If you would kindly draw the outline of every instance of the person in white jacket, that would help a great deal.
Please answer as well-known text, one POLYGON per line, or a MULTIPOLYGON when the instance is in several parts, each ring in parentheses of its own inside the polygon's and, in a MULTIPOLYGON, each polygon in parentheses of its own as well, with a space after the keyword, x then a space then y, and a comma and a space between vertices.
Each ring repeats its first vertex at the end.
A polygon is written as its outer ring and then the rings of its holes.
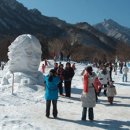
POLYGON ((127 82, 127 75, 129 70, 127 66, 125 65, 124 64, 123 71, 122 69, 123 73, 122 81, 125 82, 123 81, 127 82))
MULTIPOLYGON (((106 66, 103 66, 102 70, 100 70, 100 72, 98 74, 98 78, 101 84, 102 84, 104 88, 106 88, 109 81, 110 81, 110 77, 109 73, 106 68, 106 66)), ((106 97, 106 89, 104 89, 104 94, 106 97)), ((100 94, 101 90, 100 88, 98 96, 100 94)))

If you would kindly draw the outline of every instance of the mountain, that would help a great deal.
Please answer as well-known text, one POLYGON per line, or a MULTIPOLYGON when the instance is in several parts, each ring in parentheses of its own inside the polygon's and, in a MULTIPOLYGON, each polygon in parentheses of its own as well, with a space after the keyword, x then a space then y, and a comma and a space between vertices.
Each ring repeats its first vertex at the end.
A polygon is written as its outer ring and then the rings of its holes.
MULTIPOLYGON (((106 49, 111 49, 109 48, 113 49, 112 48, 114 49, 117 44, 116 40, 113 39, 109 37, 103 33, 98 30, 94 28, 89 24, 85 22, 81 22, 83 23, 79 23, 75 24, 75 28, 76 27, 87 33, 92 37, 92 40, 96 40, 100 41, 95 44, 99 46, 100 48, 101 46, 106 49)), ((94 43, 94 41, 92 41, 93 42, 90 42, 92 46, 92 43, 94 43)), ((87 41, 87 36, 86 39, 87 41)))
POLYGON ((95 28, 104 33, 108 36, 112 37, 118 40, 123 41, 130 44, 130 28, 125 27, 119 24, 113 20, 111 19, 106 20, 106 18, 104 21, 93 26, 95 27, 95 28))
POLYGON ((60 34, 61 33, 61 29, 56 26, 51 22, 36 9, 33 9, 29 10, 21 4, 15 0, 0 0, 0 34, 18 35, 24 33, 40 33, 44 34, 44 35, 49 37, 50 36, 55 36, 60 34), (55 31, 52 31, 53 30, 55 31))
MULTIPOLYGON (((116 44, 117 46, 117 41, 112 38, 107 36, 96 29, 92 26, 85 22, 86 23, 81 23, 73 24, 67 23, 64 21, 54 17, 48 17, 42 14, 36 9, 27 9, 24 5, 20 3, 15 0, 0 0, 0 41, 3 40, 0 43, 0 59, 5 59, 5 56, 7 59, 7 55, 8 47, 13 40, 19 35, 21 34, 28 33, 36 35, 36 36, 39 35, 48 42, 49 40, 54 39, 61 39, 61 41, 65 41, 67 39, 73 44, 78 43, 87 46, 95 47, 100 50, 101 49, 102 51, 109 52, 114 51, 116 44)), ((44 51, 45 46, 45 42, 41 42, 44 51)))

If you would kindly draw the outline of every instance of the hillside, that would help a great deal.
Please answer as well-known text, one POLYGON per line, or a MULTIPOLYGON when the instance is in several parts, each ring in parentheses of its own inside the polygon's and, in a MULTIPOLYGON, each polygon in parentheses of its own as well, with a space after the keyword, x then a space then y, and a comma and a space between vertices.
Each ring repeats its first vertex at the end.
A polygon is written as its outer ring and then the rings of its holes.
POLYGON ((47 45, 50 40, 59 39, 64 43, 64 41, 68 40, 69 42, 73 43, 73 45, 76 43, 87 46, 94 47, 102 51, 108 52, 114 51, 115 48, 117 44, 117 41, 112 38, 109 37, 97 30, 87 23, 71 24, 67 23, 64 21, 54 17, 48 17, 42 14, 36 9, 32 9, 30 10, 25 7, 20 3, 15 0, 0 0, 0 54, 0 59, 3 60, 7 59, 7 53, 8 47, 13 40, 19 35, 21 34, 28 33, 32 34, 38 37, 41 41, 43 53, 47 55, 48 51, 44 52, 45 51, 44 47, 48 49, 47 45))
POLYGON ((95 25, 94 26, 94 27, 108 36, 109 36, 118 40, 123 41, 130 44, 130 28, 125 27, 119 24, 113 20, 111 19, 107 19, 109 20, 104 20, 104 21, 95 25))

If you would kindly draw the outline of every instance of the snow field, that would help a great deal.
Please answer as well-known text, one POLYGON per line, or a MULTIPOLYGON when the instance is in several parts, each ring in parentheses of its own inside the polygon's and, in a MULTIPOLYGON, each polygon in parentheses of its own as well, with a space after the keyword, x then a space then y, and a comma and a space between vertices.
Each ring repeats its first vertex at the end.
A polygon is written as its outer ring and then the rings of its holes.
MULTIPOLYGON (((75 75, 72 82, 72 98, 70 99, 62 97, 59 97, 58 102, 58 119, 53 119, 52 114, 50 119, 45 117, 45 107, 44 90, 44 86, 19 86, 19 84, 15 84, 15 91, 14 95, 11 95, 11 86, 0 86, 0 130, 87 130, 85 129, 92 130, 105 130, 103 129, 112 130, 130 130, 130 72, 129 74, 127 83, 122 82, 122 74, 114 75, 113 73, 113 80, 115 81, 115 85, 117 90, 117 95, 114 100, 114 104, 110 106, 106 99, 103 95, 99 97, 99 101, 94 109, 94 114, 95 120, 92 122, 88 120, 86 121, 81 121, 82 108, 80 98, 82 90, 82 78, 80 75, 81 71, 83 70, 85 66, 84 64, 76 63, 76 68, 75 75)), ((46 70, 46 75, 53 66, 53 61, 49 60, 50 66, 46 70)), ((2 71, 0 71, 0 78, 2 75, 2 71)))

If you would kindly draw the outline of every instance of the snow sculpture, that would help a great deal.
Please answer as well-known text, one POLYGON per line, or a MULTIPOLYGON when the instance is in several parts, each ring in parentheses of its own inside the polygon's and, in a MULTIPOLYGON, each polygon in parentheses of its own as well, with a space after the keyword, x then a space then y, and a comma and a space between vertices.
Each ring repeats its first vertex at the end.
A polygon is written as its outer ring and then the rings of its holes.
POLYGON ((4 76, 1 83, 3 85, 11 84, 12 80, 12 73, 14 73, 14 83, 18 83, 22 84, 33 85, 35 84, 42 85, 44 81, 43 82, 43 77, 42 73, 38 71, 39 66, 41 59, 41 53, 42 55, 41 46, 39 40, 35 37, 29 34, 23 34, 25 35, 21 35, 16 38, 9 47, 8 49, 9 49, 8 55, 9 61, 8 61, 4 71, 4 76))

